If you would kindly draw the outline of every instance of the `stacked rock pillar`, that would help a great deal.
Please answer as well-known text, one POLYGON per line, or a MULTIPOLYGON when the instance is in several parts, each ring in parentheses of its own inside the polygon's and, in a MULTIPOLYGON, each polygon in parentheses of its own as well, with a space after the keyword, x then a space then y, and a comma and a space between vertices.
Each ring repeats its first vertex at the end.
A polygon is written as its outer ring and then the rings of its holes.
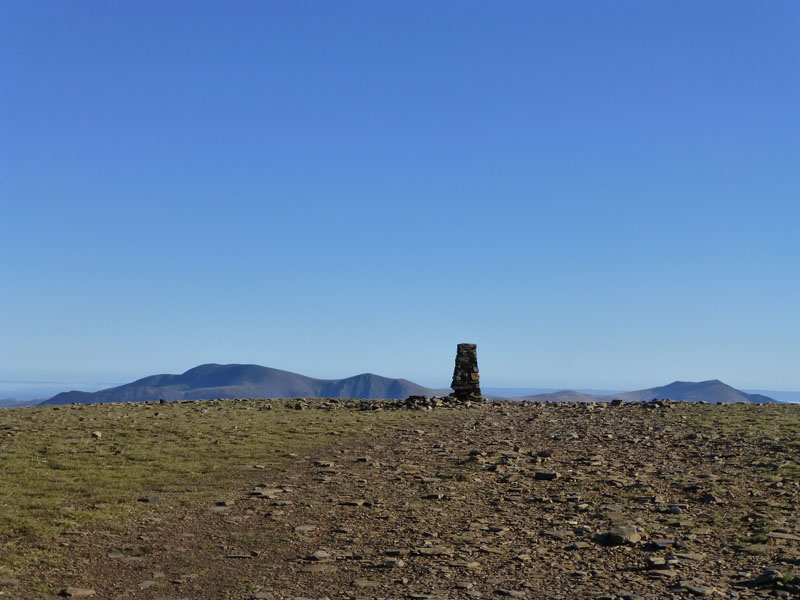
POLYGON ((479 383, 479 374, 477 358, 477 344, 463 343, 458 344, 453 378, 451 386, 454 391, 452 395, 461 402, 474 401, 478 402, 482 400, 482 395, 479 383))

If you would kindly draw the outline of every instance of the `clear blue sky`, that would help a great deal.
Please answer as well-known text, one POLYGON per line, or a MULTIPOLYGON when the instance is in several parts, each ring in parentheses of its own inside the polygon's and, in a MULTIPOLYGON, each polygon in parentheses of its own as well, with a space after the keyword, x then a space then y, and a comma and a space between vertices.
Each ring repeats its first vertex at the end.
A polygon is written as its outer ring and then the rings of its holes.
POLYGON ((716 377, 741 388, 800 389, 800 3, 793 1, 454 1, 70 1, 4 0, 0 13, 0 379, 125 381, 153 373, 180 372, 203 362, 250 362, 322 377, 342 377, 366 371, 448 386, 456 342, 478 342, 483 385, 629 388, 716 377))

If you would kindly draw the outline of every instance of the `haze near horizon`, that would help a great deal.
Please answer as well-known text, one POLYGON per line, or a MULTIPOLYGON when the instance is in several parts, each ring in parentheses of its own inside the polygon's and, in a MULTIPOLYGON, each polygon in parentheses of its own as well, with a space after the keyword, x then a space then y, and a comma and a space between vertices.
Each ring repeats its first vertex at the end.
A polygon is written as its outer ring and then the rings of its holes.
POLYGON ((793 2, 501 2, 152 2, 120 3, 11 1, 0 4, 0 304, 0 380, 125 382, 156 373, 180 373, 202 363, 252 363, 329 379, 369 372, 437 387, 448 384, 456 342, 476 342, 485 387, 640 389, 675 381, 721 380, 739 389, 800 390, 798 224, 800 217, 800 83, 795 75, 800 49, 800 5, 793 2))

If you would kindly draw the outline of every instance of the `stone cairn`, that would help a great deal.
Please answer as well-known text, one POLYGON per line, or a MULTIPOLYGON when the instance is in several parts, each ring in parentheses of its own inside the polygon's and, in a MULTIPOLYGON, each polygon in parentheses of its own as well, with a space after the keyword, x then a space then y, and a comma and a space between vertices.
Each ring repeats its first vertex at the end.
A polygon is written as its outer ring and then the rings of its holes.
POLYGON ((477 358, 477 344, 462 343, 457 345, 457 352, 455 360, 455 366, 453 378, 451 386, 454 391, 452 396, 461 402, 478 402, 482 401, 482 395, 479 383, 479 374, 477 358))

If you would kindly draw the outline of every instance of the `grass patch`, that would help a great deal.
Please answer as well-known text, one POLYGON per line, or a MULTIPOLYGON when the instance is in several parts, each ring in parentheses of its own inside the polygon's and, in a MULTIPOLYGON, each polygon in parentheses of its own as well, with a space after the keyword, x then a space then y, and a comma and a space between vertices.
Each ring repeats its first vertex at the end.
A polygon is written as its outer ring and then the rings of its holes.
MULTIPOLYGON (((284 464, 321 443, 341 442, 370 428, 394 427, 409 421, 409 415, 359 413, 352 410, 292 410, 282 401, 255 400, 220 400, 191 403, 108 404, 0 409, 0 566, 0 573, 9 572, 33 561, 52 560, 52 540, 68 531, 95 526, 124 529, 125 525, 150 506, 139 499, 157 494, 161 509, 197 502, 209 502, 252 474, 255 464, 284 464), (186 494, 186 488, 196 489, 196 493, 186 494)), ((421 412, 414 419, 425 419, 421 412)))

